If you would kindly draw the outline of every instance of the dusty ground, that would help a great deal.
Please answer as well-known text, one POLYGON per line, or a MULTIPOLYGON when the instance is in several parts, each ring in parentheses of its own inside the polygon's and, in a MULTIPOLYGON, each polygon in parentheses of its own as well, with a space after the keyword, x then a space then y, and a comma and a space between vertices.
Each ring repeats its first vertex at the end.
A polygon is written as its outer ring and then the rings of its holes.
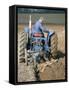
POLYGON ((35 73, 33 67, 33 65, 28 65, 27 67, 25 63, 20 63, 18 67, 18 81, 22 82, 29 81, 36 81, 35 73))
MULTIPOLYGON (((48 27, 50 31, 55 31, 58 37, 58 58, 56 59, 57 61, 56 62, 52 62, 53 60, 49 63, 52 63, 49 65, 48 63, 45 67, 45 63, 41 63, 43 64, 42 67, 43 68, 44 67, 43 71, 42 69, 40 69, 39 70, 38 76, 40 80, 54 80, 65 79, 65 29, 64 25, 55 25, 51 24, 46 26, 48 27)), ((18 61, 18 82, 29 81, 34 81, 38 80, 38 79, 35 74, 35 72, 33 68, 33 65, 26 66, 25 63, 21 62, 23 63, 19 63, 18 61)), ((23 29, 23 25, 19 25, 18 28, 18 29, 20 33, 23 29)), ((41 64, 39 64, 39 68, 41 67, 41 64)))
MULTIPOLYGON (((65 70, 65 65, 64 61, 65 63, 64 58, 60 59, 57 63, 57 61, 53 62, 55 61, 52 61, 44 67, 45 63, 43 63, 42 69, 39 70, 39 74, 40 80, 54 80, 65 79, 65 72, 64 74, 65 70), (43 68, 44 68, 44 69, 43 70, 43 68)), ((41 68, 41 65, 40 66, 41 68)))

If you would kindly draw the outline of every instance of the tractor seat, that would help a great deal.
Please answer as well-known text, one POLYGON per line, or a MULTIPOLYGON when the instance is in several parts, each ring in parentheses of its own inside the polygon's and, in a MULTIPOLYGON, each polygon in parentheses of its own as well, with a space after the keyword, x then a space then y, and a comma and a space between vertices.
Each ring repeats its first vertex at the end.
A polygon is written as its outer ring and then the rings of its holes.
POLYGON ((32 35, 35 37, 42 37, 44 35, 40 33, 36 33, 32 35))

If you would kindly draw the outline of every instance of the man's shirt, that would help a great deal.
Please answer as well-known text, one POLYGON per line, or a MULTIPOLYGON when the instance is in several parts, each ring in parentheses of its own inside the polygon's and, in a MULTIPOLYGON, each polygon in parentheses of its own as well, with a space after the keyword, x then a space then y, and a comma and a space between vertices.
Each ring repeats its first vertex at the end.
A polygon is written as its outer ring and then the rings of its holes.
POLYGON ((34 34, 35 33, 42 33, 43 28, 41 23, 38 21, 34 24, 34 25, 32 29, 32 33, 34 34))

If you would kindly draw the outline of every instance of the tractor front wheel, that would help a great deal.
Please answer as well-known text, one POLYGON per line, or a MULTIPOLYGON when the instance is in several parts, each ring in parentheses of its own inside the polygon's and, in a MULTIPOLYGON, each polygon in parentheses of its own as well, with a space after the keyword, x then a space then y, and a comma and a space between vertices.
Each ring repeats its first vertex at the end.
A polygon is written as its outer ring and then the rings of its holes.
POLYGON ((57 34, 55 32, 51 37, 50 43, 51 45, 51 54, 53 58, 56 58, 57 54, 57 49, 58 41, 57 34))

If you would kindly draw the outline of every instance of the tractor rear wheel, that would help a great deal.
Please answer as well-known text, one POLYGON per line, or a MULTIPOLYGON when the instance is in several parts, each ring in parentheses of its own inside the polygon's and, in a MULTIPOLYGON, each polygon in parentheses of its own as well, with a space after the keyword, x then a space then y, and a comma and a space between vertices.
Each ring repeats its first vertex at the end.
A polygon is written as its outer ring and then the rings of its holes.
POLYGON ((26 58, 25 54, 26 50, 26 46, 28 39, 27 35, 24 30, 19 34, 19 61, 21 62, 25 62, 25 56, 26 58))
POLYGON ((51 54, 53 58, 56 58, 57 54, 57 49, 58 41, 57 34, 55 32, 51 37, 51 41, 50 39, 51 43, 50 41, 51 47, 51 54))

